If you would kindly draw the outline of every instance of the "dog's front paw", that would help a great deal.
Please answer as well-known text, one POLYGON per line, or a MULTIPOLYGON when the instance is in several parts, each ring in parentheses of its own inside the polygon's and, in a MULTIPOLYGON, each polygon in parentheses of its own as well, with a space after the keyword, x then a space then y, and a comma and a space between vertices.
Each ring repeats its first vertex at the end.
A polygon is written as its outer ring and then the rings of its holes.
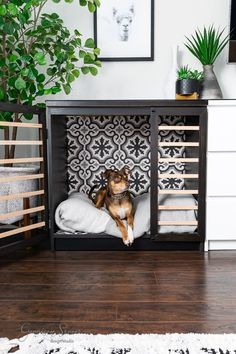
POLYGON ((127 236, 122 238, 124 245, 125 245, 129 247, 130 245, 130 241, 128 235, 127 236))
POLYGON ((129 246, 130 245, 128 235, 126 236, 128 237, 124 237, 122 238, 124 245, 129 246))
POLYGON ((132 245, 134 241, 134 237, 133 230, 129 225, 128 227, 128 237, 129 245, 132 245))
POLYGON ((131 246, 133 244, 134 238, 133 230, 129 225, 128 227, 127 233, 126 235, 122 237, 123 241, 123 243, 127 246, 131 246))

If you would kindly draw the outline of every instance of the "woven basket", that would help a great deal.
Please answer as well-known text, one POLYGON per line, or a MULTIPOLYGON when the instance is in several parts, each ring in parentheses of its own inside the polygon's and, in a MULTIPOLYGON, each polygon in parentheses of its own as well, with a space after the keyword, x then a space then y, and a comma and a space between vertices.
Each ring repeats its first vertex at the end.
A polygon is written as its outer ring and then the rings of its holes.
MULTIPOLYGON (((0 196, 28 192, 33 191, 38 189, 38 180, 19 180, 21 181, 8 182, 0 183, 0 196)), ((0 167, 0 177, 4 178, 16 176, 21 176, 26 175, 37 174, 39 170, 39 166, 34 166, 29 166, 7 167, 0 167)), ((0 201, 0 214, 3 214, 18 211, 23 209, 23 198, 19 199, 16 199, 4 201, 0 201)), ((17 216, 17 217, 5 219, 1 219, 1 224, 10 224, 23 219, 23 216, 17 216)), ((34 197, 29 197, 30 203, 30 208, 37 206, 37 202, 38 196, 34 197)))

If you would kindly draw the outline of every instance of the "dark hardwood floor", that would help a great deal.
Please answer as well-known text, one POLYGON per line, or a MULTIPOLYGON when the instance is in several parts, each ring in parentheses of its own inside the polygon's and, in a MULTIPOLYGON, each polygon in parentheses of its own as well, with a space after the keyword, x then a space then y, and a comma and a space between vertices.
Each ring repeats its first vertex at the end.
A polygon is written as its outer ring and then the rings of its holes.
POLYGON ((52 253, 48 250, 34 248, 1 257, 0 262, 0 336, 17 337, 24 335, 30 332, 42 332, 72 333, 76 332, 97 333, 155 333, 178 332, 228 333, 236 332, 236 252, 228 251, 222 251, 205 253, 193 252, 60 252, 52 253))

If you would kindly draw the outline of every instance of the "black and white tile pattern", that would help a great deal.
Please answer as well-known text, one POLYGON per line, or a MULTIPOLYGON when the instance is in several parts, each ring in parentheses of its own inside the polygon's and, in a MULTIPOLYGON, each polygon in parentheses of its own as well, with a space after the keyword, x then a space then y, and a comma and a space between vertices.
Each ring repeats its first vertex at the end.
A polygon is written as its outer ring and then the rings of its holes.
MULTIPOLYGON (((132 175, 130 179, 130 190, 136 195, 141 194, 148 191, 150 186, 150 125, 149 116, 69 116, 67 124, 68 132, 67 136, 68 142, 68 167, 69 193, 75 191, 79 191, 87 193, 94 184, 105 185, 105 181, 101 175, 104 170, 110 168, 121 169, 124 165, 128 165, 132 171, 132 175)), ((159 157, 185 157, 185 151, 183 147, 164 147, 159 149, 159 157)), ((183 141, 185 137, 184 131, 160 131, 159 136, 159 141, 183 141)), ((184 179, 171 178, 159 180, 159 188, 164 189, 171 188, 176 189, 180 189, 184 188, 184 179)), ((184 165, 181 163, 161 163, 158 170, 163 173, 184 173, 184 165)), ((178 116, 160 117, 159 124, 170 125, 184 125, 184 118, 178 116)))

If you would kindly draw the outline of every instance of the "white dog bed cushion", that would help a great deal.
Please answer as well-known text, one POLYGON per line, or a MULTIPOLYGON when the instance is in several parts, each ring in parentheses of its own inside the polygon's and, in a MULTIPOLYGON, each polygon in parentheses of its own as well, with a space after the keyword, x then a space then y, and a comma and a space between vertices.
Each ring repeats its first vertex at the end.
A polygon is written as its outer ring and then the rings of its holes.
MULTIPOLYGON (((121 233, 115 222, 110 216, 107 210, 104 208, 100 210, 95 207, 93 203, 85 193, 72 193, 68 199, 59 204, 55 213, 55 221, 60 230, 68 232, 102 233, 106 233, 117 237, 121 237, 121 233)), ((145 233, 149 232, 150 226, 150 194, 146 193, 134 199, 134 208, 135 212, 134 217, 134 237, 136 238, 141 236, 145 233)), ((171 220, 192 221, 196 219, 195 214, 193 210, 188 210, 186 211, 161 211, 159 218, 161 220, 171 220)), ((159 202, 164 205, 172 204, 173 205, 196 205, 196 202, 192 195, 185 195, 164 197, 160 195, 159 198, 159 202)), ((195 231, 196 227, 194 226, 163 226, 158 230, 163 233, 170 232, 175 232, 179 233, 195 231)), ((126 224, 126 220, 122 222, 126 224)))

